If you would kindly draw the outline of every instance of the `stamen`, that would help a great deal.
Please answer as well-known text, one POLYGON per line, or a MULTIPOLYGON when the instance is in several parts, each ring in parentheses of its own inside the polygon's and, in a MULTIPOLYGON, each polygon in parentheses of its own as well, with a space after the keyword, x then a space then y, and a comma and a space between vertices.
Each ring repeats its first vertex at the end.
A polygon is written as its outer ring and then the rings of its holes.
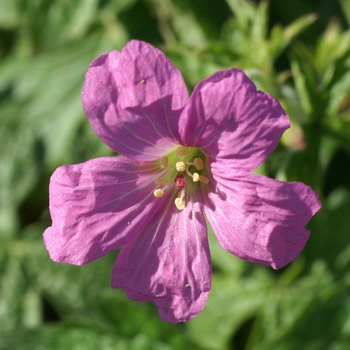
POLYGON ((185 193, 184 189, 182 189, 179 195, 175 200, 175 204, 178 210, 183 210, 185 206, 185 201, 184 197, 185 193))
POLYGON ((208 184, 209 183, 209 179, 206 177, 202 175, 199 175, 199 181, 205 184, 208 184))
POLYGON ((196 183, 200 182, 205 184, 209 184, 209 178, 199 174, 205 171, 205 154, 199 149, 191 147, 178 146, 175 150, 167 155, 163 156, 157 161, 158 167, 157 177, 153 179, 154 182, 157 187, 153 193, 155 198, 162 198, 169 187, 176 187, 179 191, 177 198, 173 199, 178 210, 182 210, 186 207, 185 190, 187 186, 194 189, 195 185, 191 185, 192 181, 196 183), (187 183, 190 177, 193 180, 188 184, 187 183))
POLYGON ((188 163, 187 164, 186 169, 185 169, 188 176, 191 176, 189 177, 193 178, 193 176, 189 171, 189 167, 192 165, 188 163))
POLYGON ((178 162, 175 165, 176 169, 178 172, 182 172, 185 171, 186 167, 185 163, 182 161, 178 162))
POLYGON ((165 169, 168 165, 168 158, 167 156, 163 156, 160 161, 160 167, 161 169, 165 169))
POLYGON ((166 177, 162 177, 164 178, 160 178, 155 180, 155 184, 160 185, 160 184, 164 184, 164 183, 168 182, 168 178, 166 177))
POLYGON ((163 197, 164 193, 164 190, 159 188, 160 189, 156 189, 154 192, 154 196, 157 198, 159 198, 163 197))
POLYGON ((194 173, 192 177, 193 181, 194 182, 198 182, 200 178, 200 175, 198 173, 194 173))
POLYGON ((193 163, 197 170, 202 170, 204 168, 204 164, 201 158, 196 158, 193 163))
POLYGON ((209 179, 206 177, 202 175, 197 174, 199 173, 194 173, 192 176, 193 182, 197 182, 199 181, 205 184, 208 184, 209 183, 209 179))
POLYGON ((188 154, 188 148, 186 147, 181 146, 177 148, 175 152, 178 157, 180 156, 184 156, 184 155, 188 154))
MULTIPOLYGON (((189 171, 189 167, 194 163, 187 163, 186 170, 187 175, 191 177, 193 180, 193 182, 197 182, 199 181, 205 184, 207 184, 209 183, 209 179, 206 177, 197 173, 191 174, 189 171)), ((200 159, 199 157, 198 159, 200 159)))

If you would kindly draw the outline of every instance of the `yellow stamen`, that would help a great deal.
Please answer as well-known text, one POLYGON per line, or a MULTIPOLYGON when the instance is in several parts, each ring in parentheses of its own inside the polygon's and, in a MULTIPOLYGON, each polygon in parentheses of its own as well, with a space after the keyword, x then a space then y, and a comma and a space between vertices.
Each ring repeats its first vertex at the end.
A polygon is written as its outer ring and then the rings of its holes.
POLYGON ((179 163, 178 161, 175 165, 176 169, 178 172, 182 172, 185 171, 186 167, 185 163, 181 161, 179 163))
POLYGON ((187 154, 188 154, 188 148, 186 147, 180 146, 182 147, 178 147, 175 152, 177 156, 183 156, 187 154))
POLYGON ((208 184, 209 183, 209 179, 206 177, 202 175, 199 175, 199 181, 205 184, 208 184))
POLYGON ((185 201, 184 197, 185 191, 183 190, 182 189, 179 195, 175 200, 175 204, 178 210, 183 210, 185 206, 185 201))
POLYGON ((159 198, 163 197, 164 193, 164 190, 159 188, 160 189, 156 189, 154 192, 154 196, 157 198, 159 198))
POLYGON ((181 202, 180 198, 176 198, 175 200, 175 204, 178 210, 183 210, 185 206, 185 202, 184 200, 182 201, 181 202))
POLYGON ((192 176, 193 182, 198 182, 200 179, 200 175, 198 173, 194 173, 192 176))
POLYGON ((168 165, 168 158, 167 156, 163 156, 160 161, 160 167, 161 169, 165 169, 168 165))
POLYGON ((164 184, 164 183, 168 182, 168 178, 166 177, 162 178, 160 178, 155 180, 155 184, 160 185, 160 184, 164 184))
POLYGON ((195 166, 197 170, 201 170, 205 167, 204 166, 203 162, 201 158, 198 158, 194 159, 194 166, 195 166))

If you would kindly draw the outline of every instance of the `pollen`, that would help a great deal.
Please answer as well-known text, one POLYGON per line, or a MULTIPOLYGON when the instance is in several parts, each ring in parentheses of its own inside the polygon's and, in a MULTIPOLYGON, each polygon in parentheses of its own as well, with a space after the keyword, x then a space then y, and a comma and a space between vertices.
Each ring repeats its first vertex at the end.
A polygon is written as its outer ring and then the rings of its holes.
POLYGON ((194 173, 192 176, 193 182, 198 182, 200 179, 200 175, 198 173, 194 173))
POLYGON ((168 182, 168 178, 166 177, 162 177, 164 178, 160 178, 155 180, 155 184, 160 185, 160 184, 164 184, 164 183, 168 182))
POLYGON ((182 147, 178 147, 175 152, 178 157, 180 156, 184 156, 188 154, 188 148, 186 147, 180 146, 182 147))
POLYGON ((157 198, 159 198, 163 197, 164 193, 164 190, 159 188, 160 189, 156 189, 153 194, 155 194, 153 195, 157 198))
POLYGON ((196 167, 197 170, 202 170, 204 168, 204 164, 201 158, 195 158, 193 162, 195 167, 196 167))
POLYGON ((163 156, 160 160, 160 167, 161 169, 165 169, 168 165, 168 158, 167 156, 163 156))
POLYGON ((182 189, 178 196, 175 200, 175 202, 174 200, 176 206, 178 210, 183 210, 185 207, 185 198, 184 200, 185 193, 184 189, 182 189))
POLYGON ((209 179, 205 176, 201 175, 199 175, 199 181, 205 184, 208 184, 209 183, 209 179))
POLYGON ((186 207, 187 202, 195 191, 206 191, 203 186, 209 183, 210 175, 209 169, 207 169, 207 164, 206 155, 200 148, 192 147, 187 147, 179 145, 171 152, 159 158, 155 164, 156 170, 153 181, 156 187, 153 193, 155 198, 163 198, 165 191, 169 192, 178 191, 177 195, 172 197, 177 209, 181 211, 186 207))
POLYGON ((175 199, 175 204, 178 210, 183 210, 185 207, 185 200, 178 197, 178 198, 175 199))
POLYGON ((182 161, 180 161, 175 164, 176 169, 178 172, 182 172, 185 171, 186 167, 185 163, 182 161))

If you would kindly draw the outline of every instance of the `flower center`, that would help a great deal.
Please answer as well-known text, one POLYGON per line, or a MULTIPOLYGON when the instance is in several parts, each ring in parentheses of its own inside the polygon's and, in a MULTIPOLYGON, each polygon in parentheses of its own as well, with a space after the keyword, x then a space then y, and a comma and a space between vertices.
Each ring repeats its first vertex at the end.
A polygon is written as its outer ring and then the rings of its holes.
POLYGON ((155 179, 155 184, 159 186, 154 192, 154 196, 157 198, 163 197, 164 192, 175 186, 176 190, 179 190, 177 197, 174 202, 178 210, 184 210, 186 203, 186 193, 194 189, 201 184, 209 184, 209 179, 205 175, 207 172, 206 157, 205 153, 198 148, 192 147, 187 147, 179 146, 174 151, 163 157, 159 160, 159 166, 162 171, 162 177, 155 179))

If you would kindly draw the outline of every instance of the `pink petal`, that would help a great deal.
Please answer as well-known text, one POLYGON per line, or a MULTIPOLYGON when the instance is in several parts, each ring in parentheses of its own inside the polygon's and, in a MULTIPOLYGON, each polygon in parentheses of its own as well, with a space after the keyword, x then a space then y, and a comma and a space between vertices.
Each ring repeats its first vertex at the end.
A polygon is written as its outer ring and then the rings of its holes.
POLYGON ((153 160, 176 146, 175 142, 178 138, 178 117, 188 98, 187 90, 180 72, 163 53, 149 44, 141 41, 133 40, 128 43, 120 53, 115 51, 102 55, 92 62, 87 73, 83 91, 83 104, 85 112, 98 136, 109 146, 118 153, 137 160, 153 160))
POLYGON ((174 196, 168 204, 132 241, 123 246, 112 272, 112 288, 125 288, 126 295, 131 299, 138 301, 152 301, 159 307, 159 313, 163 320, 174 323, 182 321, 187 321, 197 315, 204 308, 211 286, 211 263, 208 243, 206 223, 203 214, 203 205, 197 202, 188 203, 183 211, 179 211, 174 207, 174 196))
POLYGON ((304 247, 309 237, 310 231, 304 229, 304 227, 315 213, 319 210, 320 206, 317 195, 311 188, 299 182, 286 183, 247 172, 235 175, 230 179, 215 175, 216 183, 209 196, 205 212, 221 246, 228 251, 243 259, 253 262, 269 265, 276 269, 280 268, 297 258, 304 247))
POLYGON ((152 195, 156 186, 154 182, 155 174, 149 171, 152 165, 140 165, 123 157, 111 157, 94 159, 81 164, 62 166, 53 173, 50 183, 50 210, 53 224, 44 232, 44 240, 52 260, 79 265, 85 264, 106 254, 124 244, 148 223, 163 204, 166 198, 157 199, 152 195))
POLYGON ((196 146, 201 148, 209 155, 218 157, 223 161, 229 160, 231 168, 242 168, 250 170, 254 169, 262 163, 276 146, 282 134, 289 126, 288 118, 278 101, 268 94, 258 91, 252 81, 240 70, 233 68, 228 70, 218 72, 198 84, 191 95, 190 100, 182 114, 179 122, 183 143, 188 146, 196 146))

